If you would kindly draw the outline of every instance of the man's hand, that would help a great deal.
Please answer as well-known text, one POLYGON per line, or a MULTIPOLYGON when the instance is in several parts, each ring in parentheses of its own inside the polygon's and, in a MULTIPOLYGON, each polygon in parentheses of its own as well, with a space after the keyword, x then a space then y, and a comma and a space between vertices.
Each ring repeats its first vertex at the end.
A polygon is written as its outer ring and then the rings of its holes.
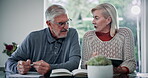
POLYGON ((44 75, 49 72, 50 68, 50 65, 44 61, 43 60, 39 60, 41 61, 33 62, 34 65, 32 66, 35 68, 37 72, 43 75, 44 75))
POLYGON ((30 67, 31 60, 28 59, 27 61, 18 61, 17 68, 18 72, 21 74, 25 74, 30 70, 31 66, 30 67))

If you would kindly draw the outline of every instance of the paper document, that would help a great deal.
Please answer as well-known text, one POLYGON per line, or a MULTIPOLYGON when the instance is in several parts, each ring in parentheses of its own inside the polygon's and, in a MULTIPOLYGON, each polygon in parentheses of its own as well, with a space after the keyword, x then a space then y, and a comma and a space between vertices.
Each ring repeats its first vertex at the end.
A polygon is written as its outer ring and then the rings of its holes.
POLYGON ((28 73, 24 75, 18 74, 12 74, 8 76, 10 77, 39 77, 44 76, 39 74, 40 73, 34 72, 28 72, 28 73))

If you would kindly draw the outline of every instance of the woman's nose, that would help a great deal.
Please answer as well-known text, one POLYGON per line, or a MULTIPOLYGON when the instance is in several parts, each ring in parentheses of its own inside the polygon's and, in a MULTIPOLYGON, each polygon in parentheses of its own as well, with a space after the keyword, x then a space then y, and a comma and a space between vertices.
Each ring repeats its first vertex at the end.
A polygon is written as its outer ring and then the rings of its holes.
POLYGON ((95 24, 95 21, 93 19, 92 24, 95 24))

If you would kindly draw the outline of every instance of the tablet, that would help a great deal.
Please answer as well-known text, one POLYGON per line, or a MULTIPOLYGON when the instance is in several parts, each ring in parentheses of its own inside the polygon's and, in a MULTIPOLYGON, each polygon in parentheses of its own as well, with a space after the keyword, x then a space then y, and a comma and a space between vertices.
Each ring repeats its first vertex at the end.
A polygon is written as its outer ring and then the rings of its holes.
POLYGON ((115 67, 118 67, 123 61, 124 60, 113 59, 109 59, 112 61, 112 65, 115 67))

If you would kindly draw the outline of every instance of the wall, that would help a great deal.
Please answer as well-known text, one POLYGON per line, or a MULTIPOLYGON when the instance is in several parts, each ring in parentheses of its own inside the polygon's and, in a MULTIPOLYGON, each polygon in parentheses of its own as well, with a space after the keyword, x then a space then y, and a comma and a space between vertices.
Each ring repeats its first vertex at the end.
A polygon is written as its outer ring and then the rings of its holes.
POLYGON ((146 41, 147 46, 145 47, 147 47, 146 54, 146 71, 148 74, 148 0, 146 0, 146 28, 147 26, 146 30, 147 32, 146 31, 147 35, 146 33, 147 37, 146 35, 147 38, 146 39, 147 43, 146 41))
POLYGON ((15 43, 21 44, 21 43, 24 39, 31 31, 38 30, 43 28, 43 22, 44 0, 0 0, 0 67, 3 67, 6 60, 7 60, 8 56, 6 54, 2 53, 3 49, 5 48, 3 44, 5 42, 9 44, 12 42, 17 42, 15 43))

